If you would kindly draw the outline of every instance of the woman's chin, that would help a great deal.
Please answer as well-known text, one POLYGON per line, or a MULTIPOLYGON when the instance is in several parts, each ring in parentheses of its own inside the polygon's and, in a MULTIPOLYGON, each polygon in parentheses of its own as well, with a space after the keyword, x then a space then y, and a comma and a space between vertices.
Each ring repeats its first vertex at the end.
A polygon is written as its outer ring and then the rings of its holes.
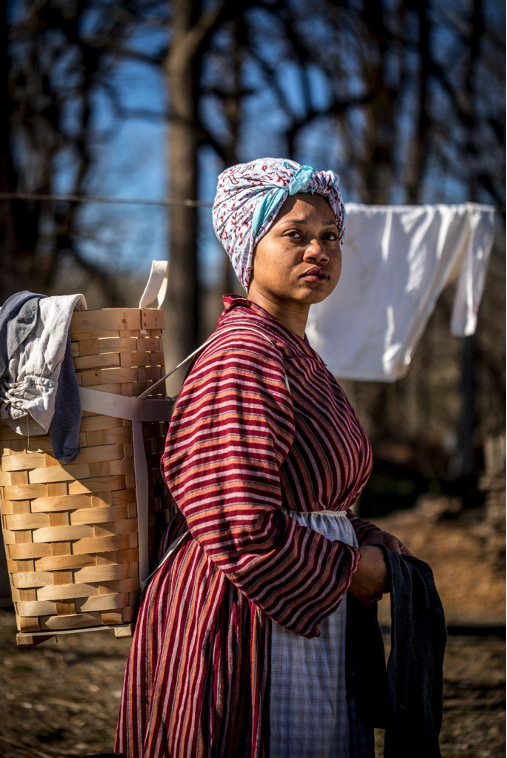
POLYGON ((328 281, 318 283, 316 282, 299 282, 299 285, 296 298, 298 302, 310 305, 319 303, 326 299, 333 291, 336 285, 328 281))

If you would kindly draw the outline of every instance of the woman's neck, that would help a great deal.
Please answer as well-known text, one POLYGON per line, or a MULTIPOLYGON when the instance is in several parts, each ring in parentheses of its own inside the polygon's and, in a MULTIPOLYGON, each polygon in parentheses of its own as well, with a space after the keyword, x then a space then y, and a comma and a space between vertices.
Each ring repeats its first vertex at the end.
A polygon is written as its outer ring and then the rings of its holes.
POLYGON ((304 339, 307 320, 310 306, 305 304, 283 302, 264 294, 260 293, 252 283, 252 287, 248 291, 247 298, 261 307, 285 326, 294 332, 304 339))

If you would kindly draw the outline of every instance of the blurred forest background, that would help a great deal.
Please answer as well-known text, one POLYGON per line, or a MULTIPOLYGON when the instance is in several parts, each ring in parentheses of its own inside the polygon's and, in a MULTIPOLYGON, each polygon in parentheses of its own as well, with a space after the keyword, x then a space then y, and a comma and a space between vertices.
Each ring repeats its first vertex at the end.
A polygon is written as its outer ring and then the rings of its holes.
POLYGON ((180 201, 212 202, 218 173, 228 165, 266 155, 284 156, 339 172, 345 200, 376 204, 484 202, 498 206, 497 233, 476 334, 463 340, 450 335, 449 322, 454 293, 450 287, 442 294, 406 378, 391 385, 371 382, 342 382, 372 439, 376 467, 359 508, 371 517, 413 504, 423 492, 457 497, 466 506, 483 504, 488 493, 477 484, 486 467, 485 448, 490 445, 490 469, 502 456, 505 422, 505 57, 505 6, 500 0, 314 0, 309 8, 304 0, 176 0, 160 2, 153 0, 12 0, 2 3, 0 93, 0 221, 2 258, 0 300, 23 288, 50 294, 83 291, 90 307, 136 306, 153 258, 170 258, 170 282, 167 300, 166 362, 168 369, 210 333, 221 310, 221 294, 241 289, 212 231, 210 206, 184 206, 180 201), (155 204, 79 202, 84 196, 128 200, 142 199, 155 204), (30 200, 30 194, 69 195, 77 199, 30 200))
MULTIPOLYGON (((343 385, 372 442, 375 468, 357 507, 360 513, 394 532, 433 567, 449 623, 493 633, 493 637, 456 637, 447 658, 443 756, 492 757, 504 754, 502 665, 504 645, 496 636, 504 621, 505 485, 505 4, 500 0, 237 0, 3 0, 0 6, 0 303, 22 288, 47 294, 85 293, 89 308, 137 306, 153 258, 170 260, 165 351, 168 370, 212 331, 222 309, 221 294, 242 291, 212 231, 211 208, 218 173, 228 165, 264 156, 286 157, 339 173, 344 201, 380 204, 488 203, 496 207, 497 232, 475 335, 460 339, 449 334, 454 288, 443 291, 404 379, 391 384, 343 381, 343 385)), ((73 635, 53 650, 14 650, 13 618, 5 610, 0 617, 0 645, 6 696, 0 705, 2 754, 14 758, 29 755, 77 755, 111 746, 127 643, 91 641, 100 635, 73 635)), ((383 623, 390 623, 385 601, 380 610, 383 623)))

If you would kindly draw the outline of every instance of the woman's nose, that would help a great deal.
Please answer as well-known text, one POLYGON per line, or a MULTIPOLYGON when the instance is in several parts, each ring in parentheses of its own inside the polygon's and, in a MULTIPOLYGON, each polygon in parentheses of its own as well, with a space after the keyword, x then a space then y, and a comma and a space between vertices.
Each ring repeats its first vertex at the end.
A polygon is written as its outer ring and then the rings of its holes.
POLYGON ((318 239, 312 239, 309 244, 305 251, 304 255, 305 259, 309 259, 319 261, 328 261, 328 256, 325 250, 321 244, 318 239))

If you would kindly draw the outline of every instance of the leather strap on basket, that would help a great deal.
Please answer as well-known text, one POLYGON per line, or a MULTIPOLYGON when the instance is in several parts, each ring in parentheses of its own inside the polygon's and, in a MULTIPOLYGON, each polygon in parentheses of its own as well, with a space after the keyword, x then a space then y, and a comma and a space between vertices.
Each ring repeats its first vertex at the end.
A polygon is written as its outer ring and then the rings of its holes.
MULTIPOLYGON (((165 392, 165 380, 210 344, 227 332, 251 331, 256 333, 273 344, 272 340, 263 332, 252 327, 241 326, 221 330, 213 335, 175 367, 136 398, 133 398, 83 387, 79 387, 79 392, 82 410, 132 421, 135 481, 138 521, 139 553, 139 579, 142 590, 150 577, 148 543, 149 505, 149 486, 148 471, 142 426, 143 422, 152 422, 169 421, 177 398, 164 399, 148 397, 161 385, 165 392)), ((163 560, 172 552, 173 544, 169 548, 163 560)), ((286 385, 290 392, 290 387, 286 376, 286 385)), ((179 544, 184 535, 177 539, 179 544)))
POLYGON ((139 308, 142 309, 146 308, 156 300, 158 308, 161 308, 166 295, 168 280, 168 261, 163 261, 153 260, 149 278, 142 296, 139 303, 139 308))

